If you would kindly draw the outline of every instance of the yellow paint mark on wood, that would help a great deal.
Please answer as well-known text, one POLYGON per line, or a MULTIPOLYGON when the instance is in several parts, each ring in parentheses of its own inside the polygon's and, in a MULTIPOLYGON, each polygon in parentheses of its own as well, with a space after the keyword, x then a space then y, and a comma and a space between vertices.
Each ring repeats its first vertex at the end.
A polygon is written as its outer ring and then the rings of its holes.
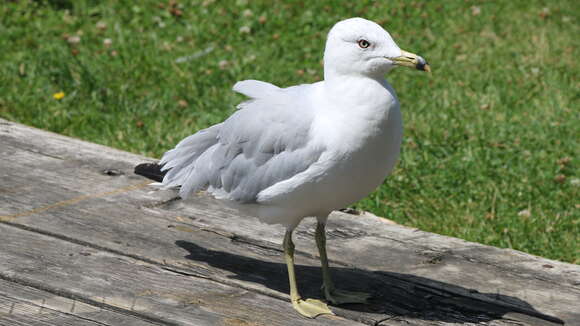
POLYGON ((236 318, 224 318, 223 321, 223 325, 226 326, 262 326, 264 325, 256 322, 248 321, 242 319, 236 318))
POLYGON ((138 303, 139 298, 137 296, 131 297, 117 297, 112 296, 108 297, 90 297, 94 300, 110 306, 116 307, 124 310, 135 311, 145 311, 149 308, 147 306, 143 306, 138 303))
POLYGON ((191 228, 179 225, 176 225, 175 227, 174 225, 174 229, 184 232, 188 232, 193 233, 197 231, 191 228))
POLYGON ((10 215, 0 216, 0 222, 10 221, 19 217, 29 216, 35 214, 46 211, 56 208, 69 206, 88 199, 100 198, 112 195, 118 194, 135 190, 142 188, 152 183, 148 181, 137 184, 124 187, 109 191, 93 194, 89 194, 51 204, 26 211, 10 215))
POLYGON ((187 219, 181 216, 176 216, 175 219, 180 222, 187 222, 187 219))

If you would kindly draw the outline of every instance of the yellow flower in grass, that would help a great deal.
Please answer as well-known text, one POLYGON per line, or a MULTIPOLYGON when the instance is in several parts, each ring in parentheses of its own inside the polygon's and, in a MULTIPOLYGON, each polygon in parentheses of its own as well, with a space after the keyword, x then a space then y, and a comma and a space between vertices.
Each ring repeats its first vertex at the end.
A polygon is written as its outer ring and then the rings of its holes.
POLYGON ((60 100, 65 97, 65 93, 61 91, 62 92, 58 92, 53 94, 53 98, 57 100, 60 100))

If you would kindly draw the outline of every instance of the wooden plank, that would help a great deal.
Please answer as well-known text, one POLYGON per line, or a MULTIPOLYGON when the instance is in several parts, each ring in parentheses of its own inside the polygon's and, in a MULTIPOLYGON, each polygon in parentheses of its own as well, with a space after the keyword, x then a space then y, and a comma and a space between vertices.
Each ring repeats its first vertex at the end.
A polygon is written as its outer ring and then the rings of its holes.
POLYGON ((106 325, 149 326, 158 324, 129 315, 110 310, 102 306, 96 306, 79 301, 6 280, 0 278, 0 325, 75 325, 106 325))
POLYGON ((65 326, 88 325, 105 325, 107 324, 99 323, 93 321, 84 319, 73 315, 67 314, 38 305, 32 304, 11 298, 0 294, 0 325, 11 326, 16 326, 20 325, 24 326, 37 325, 61 325, 65 326))
MULTIPOLYGON (((261 279, 268 279, 270 273, 275 276, 269 280, 277 286, 274 291, 266 285, 260 284, 256 287, 255 280, 240 280, 232 279, 237 274, 188 259, 188 243, 182 239, 187 238, 198 231, 178 221, 168 221, 141 208, 126 204, 126 200, 116 197, 118 201, 113 204, 104 198, 87 198, 70 206, 64 205, 55 207, 49 203, 61 201, 65 198, 75 198, 79 196, 74 184, 92 174, 96 178, 102 176, 98 172, 84 171, 85 177, 75 175, 74 170, 62 176, 52 164, 64 164, 62 161, 46 156, 35 159, 27 156, 35 154, 25 153, 7 155, 5 167, 11 171, 44 168, 42 181, 35 177, 28 180, 21 180, 27 176, 18 176, 16 181, 12 175, 6 175, 6 184, 27 183, 36 183, 36 187, 44 189, 56 189, 58 183, 64 186, 58 191, 46 191, 46 196, 37 199, 37 194, 25 192, 5 193, 12 205, 10 210, 27 212, 26 204, 33 203, 42 207, 51 206, 50 210, 37 210, 31 215, 24 214, 13 219, 5 218, 10 224, 17 220, 20 226, 26 226, 40 232, 98 249, 105 249, 115 252, 173 268, 180 271, 214 279, 223 283, 242 287, 281 299, 288 307, 287 278, 279 249, 270 250, 270 260, 273 264, 265 266, 261 279), (179 245, 187 247, 181 249, 179 245)), ((254 260, 248 260, 259 265, 261 257, 266 250, 258 246, 232 245, 231 239, 212 232, 199 230, 201 234, 196 234, 196 242, 216 251, 230 251, 239 255, 238 260, 245 255, 251 254, 254 260)), ((318 296, 319 280, 318 261, 310 259, 310 263, 316 266, 310 273, 316 275, 316 283, 309 287, 314 290, 313 296, 318 296)), ((97 183, 91 182, 93 191, 104 193, 110 192, 109 183, 105 183, 98 189, 97 183)), ((238 265, 248 269, 255 268, 247 261, 238 265)), ((232 264, 237 265, 236 260, 231 259, 232 264)))
MULTIPOLYGON (((298 323, 305 325, 354 325, 359 324, 332 316, 311 320, 303 319, 295 314, 289 304, 239 288, 232 287, 203 278, 179 273, 127 257, 72 243, 48 236, 6 225, 0 225, 0 232, 4 242, 0 249, 0 278, 39 289, 64 297, 133 316, 153 324, 168 325, 259 325, 294 325, 298 323), (21 250, 26 247, 32 250, 21 250)), ((5 294, 6 290, 3 286, 0 290, 5 294)))
MULTIPOLYGON (((173 193, 147 189, 118 191, 143 180, 131 175, 132 166, 147 159, 138 156, 107 149, 100 146, 8 123, 0 126, 0 153, 12 159, 0 171, 7 180, 3 186, 6 199, 0 210, 6 222, 64 239, 164 266, 175 271, 208 277, 216 281, 283 299, 287 298, 287 284, 278 246, 283 232, 281 228, 260 224, 225 208, 211 199, 201 196, 187 202, 171 200, 173 193), (112 167, 121 173, 106 175, 101 172, 112 167), (43 189, 42 195, 31 191, 31 184, 36 189, 43 189), (43 211, 32 211, 39 208, 50 207, 43 211), (50 206, 64 201, 66 205, 50 206)), ((337 213, 331 218, 329 248, 339 268, 335 270, 336 278, 347 287, 373 289, 380 300, 369 306, 336 310, 340 315, 369 323, 394 324, 398 319, 421 324, 448 324, 471 322, 514 324, 514 320, 523 325, 544 324, 558 324, 560 318, 570 324, 578 324, 579 316, 575 309, 579 298, 579 266, 556 262, 513 251, 488 247, 385 223, 371 216, 359 217, 337 213)), ((304 266, 298 269, 305 293, 316 297, 320 279, 316 251, 312 241, 312 225, 305 224, 297 231, 296 242, 301 251, 297 261, 304 266)))

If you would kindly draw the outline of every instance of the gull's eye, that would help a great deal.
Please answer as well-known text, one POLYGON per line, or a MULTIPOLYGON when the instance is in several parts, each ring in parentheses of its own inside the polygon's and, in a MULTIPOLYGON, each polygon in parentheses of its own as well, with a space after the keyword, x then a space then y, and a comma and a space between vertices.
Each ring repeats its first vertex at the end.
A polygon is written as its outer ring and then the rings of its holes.
POLYGON ((362 39, 357 42, 360 48, 368 48, 371 44, 367 40, 363 39, 362 39))

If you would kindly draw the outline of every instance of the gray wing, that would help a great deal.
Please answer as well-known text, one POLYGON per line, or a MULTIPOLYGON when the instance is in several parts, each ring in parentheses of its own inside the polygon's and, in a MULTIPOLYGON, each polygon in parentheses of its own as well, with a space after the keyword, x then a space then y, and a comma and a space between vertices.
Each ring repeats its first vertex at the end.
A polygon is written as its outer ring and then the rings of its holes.
POLYGON ((167 186, 181 185, 180 195, 185 198, 193 192, 207 188, 218 197, 245 203, 255 202, 258 194, 263 190, 281 181, 286 180, 305 170, 318 160, 323 149, 314 145, 309 136, 314 114, 308 100, 311 85, 303 85, 284 89, 280 89, 273 85, 255 81, 245 81, 237 84, 233 89, 253 98, 239 105, 239 110, 222 123, 201 131, 181 141, 175 148, 164 155, 161 162, 169 171, 162 182, 167 186))

